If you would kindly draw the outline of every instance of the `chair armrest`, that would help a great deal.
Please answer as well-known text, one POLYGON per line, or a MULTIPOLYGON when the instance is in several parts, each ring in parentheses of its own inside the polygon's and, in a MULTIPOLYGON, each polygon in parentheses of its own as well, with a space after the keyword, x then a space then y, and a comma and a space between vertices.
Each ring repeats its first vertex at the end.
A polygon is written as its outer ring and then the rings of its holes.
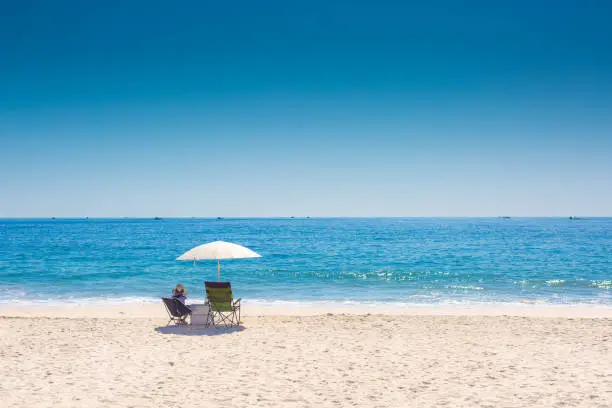
POLYGON ((241 299, 242 298, 237 298, 239 299, 234 300, 233 304, 234 306, 240 303, 241 299))

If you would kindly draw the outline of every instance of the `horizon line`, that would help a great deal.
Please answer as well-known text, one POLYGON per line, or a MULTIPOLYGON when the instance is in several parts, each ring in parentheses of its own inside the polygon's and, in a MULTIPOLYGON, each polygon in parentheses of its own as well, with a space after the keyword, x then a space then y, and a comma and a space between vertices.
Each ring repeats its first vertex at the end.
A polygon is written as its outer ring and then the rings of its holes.
POLYGON ((570 219, 599 218, 612 218, 612 215, 584 215, 574 216, 546 215, 495 216, 485 215, 467 216, 458 215, 456 216, 95 216, 91 217, 87 216, 37 216, 15 217, 4 217, 0 216, 0 220, 23 220, 64 219, 64 220, 111 219, 115 220, 122 219, 156 220, 173 219, 208 219, 213 220, 236 219, 425 219, 429 218, 452 219, 481 219, 485 218, 492 219, 533 218, 551 218, 570 219))

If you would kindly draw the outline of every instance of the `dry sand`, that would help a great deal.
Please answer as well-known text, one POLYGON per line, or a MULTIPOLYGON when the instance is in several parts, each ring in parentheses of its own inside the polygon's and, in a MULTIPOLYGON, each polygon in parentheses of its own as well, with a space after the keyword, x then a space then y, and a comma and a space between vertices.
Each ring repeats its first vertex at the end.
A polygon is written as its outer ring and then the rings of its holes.
MULTIPOLYGON (((4 407, 146 407, 169 406, 198 407, 536 407, 612 407, 612 318, 558 318, 544 317, 409 315, 358 315, 246 316, 240 330, 198 330, 168 327, 160 305, 151 317, 137 317, 112 309, 101 317, 78 318, 76 309, 0 310, 0 405, 4 407)), ((91 312, 80 309, 81 313, 92 316, 91 312)))

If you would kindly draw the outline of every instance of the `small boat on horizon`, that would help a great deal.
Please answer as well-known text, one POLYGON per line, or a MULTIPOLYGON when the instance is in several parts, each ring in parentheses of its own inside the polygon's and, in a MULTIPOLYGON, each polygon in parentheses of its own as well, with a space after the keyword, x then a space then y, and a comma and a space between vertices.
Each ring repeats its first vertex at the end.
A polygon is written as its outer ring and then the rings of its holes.
POLYGON ((154 217, 154 220, 162 220, 162 218, 160 217, 154 217))

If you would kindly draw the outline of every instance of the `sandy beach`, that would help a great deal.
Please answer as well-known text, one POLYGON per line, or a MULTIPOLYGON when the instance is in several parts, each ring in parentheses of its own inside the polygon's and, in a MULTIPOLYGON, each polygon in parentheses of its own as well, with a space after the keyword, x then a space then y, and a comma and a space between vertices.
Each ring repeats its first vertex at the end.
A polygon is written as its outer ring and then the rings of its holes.
POLYGON ((608 309, 599 309, 599 317, 552 317, 533 308, 529 317, 514 313, 437 313, 347 314, 342 311, 320 314, 318 310, 280 315, 277 310, 255 310, 244 317, 242 327, 236 330, 187 329, 167 327, 162 306, 141 306, 126 314, 126 308, 82 308, 38 308, 0 309, 0 392, 5 407, 51 407, 109 406, 136 407, 166 406, 223 407, 434 407, 612 407, 612 320, 608 309))

